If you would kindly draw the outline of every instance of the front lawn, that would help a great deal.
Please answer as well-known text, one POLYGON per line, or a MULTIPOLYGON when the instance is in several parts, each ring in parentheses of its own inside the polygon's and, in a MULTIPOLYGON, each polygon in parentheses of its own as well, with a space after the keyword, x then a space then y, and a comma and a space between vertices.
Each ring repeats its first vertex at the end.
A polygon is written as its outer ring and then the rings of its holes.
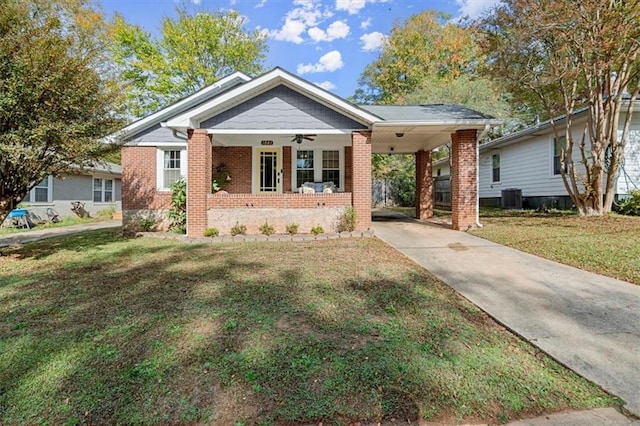
POLYGON ((426 419, 433 421, 498 422, 566 409, 620 405, 620 401, 580 378, 498 326, 490 318, 426 272, 376 239, 349 239, 306 242, 199 245, 143 238, 128 241, 112 231, 97 231, 25 245, 24 249, 4 249, 0 261, 0 424, 140 424, 197 423, 250 425, 322 422, 326 424, 426 419))
POLYGON ((551 214, 538 214, 533 211, 522 213, 502 211, 502 215, 493 214, 489 217, 485 216, 480 219, 484 227, 471 233, 480 237, 552 260, 582 269, 640 285, 640 217, 613 215, 602 217, 589 217, 585 218, 565 213, 551 214))

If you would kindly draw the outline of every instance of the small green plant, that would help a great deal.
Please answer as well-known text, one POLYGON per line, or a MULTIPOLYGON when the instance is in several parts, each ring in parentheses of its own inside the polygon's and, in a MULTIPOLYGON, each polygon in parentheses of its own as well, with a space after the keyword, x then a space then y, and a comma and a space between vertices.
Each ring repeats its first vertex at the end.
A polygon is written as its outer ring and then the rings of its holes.
POLYGON ((290 235, 294 235, 298 233, 298 224, 294 223, 293 223, 286 225, 286 233, 290 235))
POLYGON ((155 222, 153 219, 149 218, 145 218, 140 220, 139 225, 140 229, 144 232, 152 232, 155 226, 155 222))
POLYGON ((348 207, 339 219, 336 228, 338 232, 350 232, 355 229, 356 219, 356 213, 354 207, 348 207))
POLYGON ((219 231, 217 228, 213 227, 211 228, 209 228, 204 231, 204 236, 207 237, 216 237, 219 235, 219 231))
POLYGON ((237 222, 236 223, 231 229, 230 232, 232 236, 241 235, 246 235, 247 230, 246 226, 237 222))
POLYGON ((318 225, 313 227, 312 226, 311 232, 312 234, 318 236, 316 235, 322 234, 325 232, 322 226, 318 225))
POLYGON ((186 233, 186 222, 187 218, 186 201, 186 181, 182 178, 170 185, 172 193, 171 198, 171 205, 168 216, 171 221, 170 230, 177 233, 186 233))
POLYGON ((632 216, 640 216, 640 190, 632 190, 629 197, 620 202, 619 212, 622 214, 632 216))
POLYGON ((101 209, 96 212, 96 216, 99 218, 106 219, 111 218, 115 212, 116 211, 115 206, 109 206, 109 207, 102 209, 101 209))
POLYGON ((265 223, 259 227, 259 231, 263 234, 267 236, 269 236, 275 234, 275 229, 271 224, 270 226, 266 220, 265 223))

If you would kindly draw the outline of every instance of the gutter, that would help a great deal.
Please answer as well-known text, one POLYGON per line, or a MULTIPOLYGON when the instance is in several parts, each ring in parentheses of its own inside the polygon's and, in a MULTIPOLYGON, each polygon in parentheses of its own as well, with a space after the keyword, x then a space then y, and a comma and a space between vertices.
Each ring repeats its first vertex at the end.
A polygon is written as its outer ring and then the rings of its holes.
MULTIPOLYGON (((480 150, 478 146, 476 148, 476 189, 477 193, 476 198, 476 226, 482 229, 483 225, 480 223, 479 208, 479 201, 480 181, 479 177, 480 167, 479 162, 480 150)), ((476 144, 478 145, 479 143, 478 141, 481 140, 484 135, 489 131, 491 126, 488 124, 486 124, 482 132, 477 136, 477 140, 476 144)))

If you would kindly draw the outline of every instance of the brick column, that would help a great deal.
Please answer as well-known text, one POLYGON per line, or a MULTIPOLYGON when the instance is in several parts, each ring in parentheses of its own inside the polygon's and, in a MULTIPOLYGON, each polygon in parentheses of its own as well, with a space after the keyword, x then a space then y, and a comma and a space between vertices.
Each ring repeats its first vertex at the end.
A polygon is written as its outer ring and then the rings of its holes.
POLYGON ((188 130, 187 156, 188 158, 187 164, 188 168, 187 173, 187 236, 192 237, 201 237, 208 226, 207 213, 207 195, 211 193, 212 175, 212 151, 211 136, 207 134, 206 129, 188 130))
POLYGON ((415 153, 416 169, 416 193, 415 198, 416 218, 422 220, 433 217, 433 188, 432 165, 432 152, 421 150, 415 153))
POLYGON ((372 185, 371 180, 371 131, 354 131, 352 135, 352 204, 356 213, 356 230, 366 230, 370 228, 371 224, 372 185))
POLYGON ((460 130, 451 135, 452 140, 451 157, 452 161, 451 176, 452 227, 456 230, 465 230, 476 228, 477 200, 477 139, 476 130, 460 130))

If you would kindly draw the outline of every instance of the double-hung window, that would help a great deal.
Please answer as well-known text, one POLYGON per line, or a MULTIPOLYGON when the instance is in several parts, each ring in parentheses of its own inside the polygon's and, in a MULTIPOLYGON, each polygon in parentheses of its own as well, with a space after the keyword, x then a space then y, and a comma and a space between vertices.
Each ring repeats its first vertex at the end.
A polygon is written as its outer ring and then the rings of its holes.
POLYGON ((100 203, 106 203, 113 202, 114 183, 113 179, 93 178, 93 202, 100 203))
MULTIPOLYGON (((561 156, 562 150, 566 149, 566 136, 562 136, 558 138, 554 138, 553 149, 553 175, 561 175, 561 156)), ((567 171, 567 167, 565 162, 565 172, 567 171)))
POLYGON ((296 188, 300 188, 305 182, 332 182, 338 188, 342 188, 341 175, 342 154, 340 150, 332 150, 314 149, 312 150, 300 150, 296 151, 294 167, 295 184, 296 188))
POLYGON ((187 168, 186 165, 186 150, 178 148, 169 148, 165 149, 158 149, 157 162, 157 187, 161 190, 169 190, 172 184, 179 180, 181 177, 185 177, 187 168))
POLYGON ((492 182, 497 183, 495 182, 500 182, 500 154, 498 153, 492 155, 492 182))
POLYGON ((53 200, 51 198, 52 182, 52 177, 48 176, 36 185, 30 192, 28 196, 25 200, 26 202, 37 203, 49 203, 53 200))

